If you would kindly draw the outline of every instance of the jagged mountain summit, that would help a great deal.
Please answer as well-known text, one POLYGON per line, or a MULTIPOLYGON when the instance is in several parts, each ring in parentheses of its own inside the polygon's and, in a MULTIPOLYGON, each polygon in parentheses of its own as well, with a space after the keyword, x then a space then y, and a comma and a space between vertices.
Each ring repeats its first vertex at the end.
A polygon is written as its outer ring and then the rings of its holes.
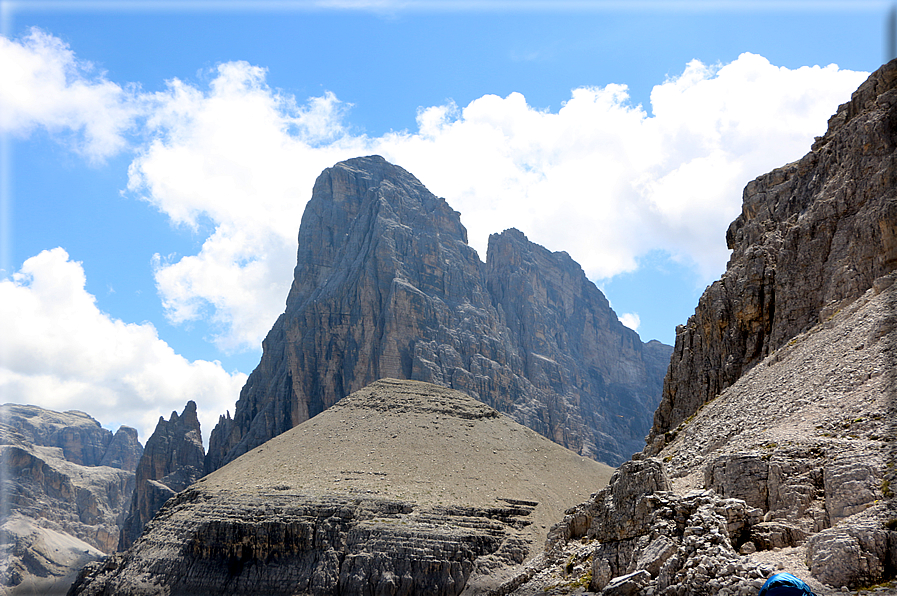
POLYGON ((418 379, 461 390, 580 454, 615 465, 642 448, 659 395, 671 347, 656 342, 642 343, 636 333, 621 324, 604 297, 567 253, 553 253, 528 241, 522 233, 513 229, 491 236, 485 264, 469 245, 459 215, 409 173, 377 156, 344 161, 324 171, 317 180, 300 225, 297 266, 285 309, 264 341, 262 359, 243 389, 233 417, 222 417, 211 435, 205 470, 210 472, 337 403, 340 399, 380 378, 418 379))
POLYGON ((202 444, 201 431, 195 402, 189 401, 180 416, 174 411, 167 421, 161 416, 152 435, 148 440, 135 472, 135 487, 128 511, 121 530, 118 550, 126 550, 140 534, 146 522, 154 516, 166 501, 204 475, 204 462, 205 452, 202 444))
POLYGON ((0 473, 3 509, 0 519, 0 594, 64 593, 83 564, 115 551, 118 546, 119 531, 134 487, 135 469, 143 451, 135 429, 123 426, 114 434, 88 415, 77 411, 59 413, 31 405, 5 404, 0 407, 0 473))
POLYGON ((384 379, 350 395, 322 413, 271 440, 207 476, 169 501, 128 551, 84 568, 71 595, 230 594, 382 594, 426 594, 443 595, 484 593, 499 584, 534 551, 540 551, 548 527, 563 514, 564 508, 605 484, 612 470, 607 466, 567 450, 461 392, 421 382, 384 379))

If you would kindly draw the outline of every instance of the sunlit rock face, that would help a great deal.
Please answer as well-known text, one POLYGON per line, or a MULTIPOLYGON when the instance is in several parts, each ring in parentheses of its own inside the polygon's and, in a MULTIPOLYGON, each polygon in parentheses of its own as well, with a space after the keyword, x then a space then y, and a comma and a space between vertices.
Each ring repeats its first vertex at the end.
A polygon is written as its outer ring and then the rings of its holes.
POLYGON ((872 587, 893 594, 897 562, 897 308, 897 60, 873 73, 829 121, 828 131, 805 157, 747 183, 741 215, 730 225, 727 237, 734 253, 722 278, 707 289, 688 324, 679 328, 662 400, 646 450, 621 466, 605 488, 572 509, 550 530, 543 561, 507 582, 516 596, 558 593, 586 585, 603 595, 754 595, 773 572, 788 571, 806 581, 817 595, 872 587))
POLYGON ((642 343, 637 334, 620 323, 603 295, 566 253, 552 253, 513 229, 491 236, 485 264, 469 245, 459 214, 403 169, 375 156, 343 161, 320 174, 300 224, 297 266, 285 309, 264 341, 262 360, 244 387, 233 418, 223 416, 211 435, 206 465, 207 473, 335 404, 346 395, 380 378, 416 379, 461 390, 580 454, 616 465, 642 448, 658 398, 671 347, 656 342, 642 343))
POLYGON ((123 426, 115 433, 101 427, 100 423, 83 412, 56 412, 30 405, 6 404, 0 407, 0 465, 3 508, 0 520, 0 557, 4 562, 0 575, 0 586, 14 593, 52 593, 56 590, 64 592, 81 565, 117 550, 120 530, 134 486, 134 470, 143 452, 135 429, 123 426))

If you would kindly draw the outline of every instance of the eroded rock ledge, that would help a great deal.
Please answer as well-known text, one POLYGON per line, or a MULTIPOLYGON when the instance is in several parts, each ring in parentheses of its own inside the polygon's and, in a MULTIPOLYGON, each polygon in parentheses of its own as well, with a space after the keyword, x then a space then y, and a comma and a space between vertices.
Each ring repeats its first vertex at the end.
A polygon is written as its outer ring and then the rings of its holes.
POLYGON ((71 594, 87 595, 214 594, 320 595, 355 594, 473 594, 489 591, 510 576, 514 569, 540 549, 548 526, 560 518, 569 503, 581 501, 611 476, 611 468, 569 451, 463 393, 422 382, 383 379, 347 397, 334 406, 219 469, 168 501, 129 550, 85 568, 71 594))
POLYGON ((377 594, 387 595, 425 593, 454 596, 464 589, 474 572, 522 563, 529 545, 516 534, 515 527, 524 527, 535 503, 516 503, 492 508, 462 507, 417 507, 411 502, 360 496, 300 494, 289 489, 206 493, 199 484, 173 498, 147 527, 147 535, 131 550, 85 568, 72 593, 86 595, 111 594, 132 595, 157 593, 161 588, 174 594, 377 594))

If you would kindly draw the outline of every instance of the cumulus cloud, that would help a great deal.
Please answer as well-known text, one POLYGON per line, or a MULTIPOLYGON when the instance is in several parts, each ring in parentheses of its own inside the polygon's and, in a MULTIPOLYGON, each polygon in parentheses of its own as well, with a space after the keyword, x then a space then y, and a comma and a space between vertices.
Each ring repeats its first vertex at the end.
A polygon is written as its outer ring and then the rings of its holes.
POLYGON ((144 109, 139 91, 135 86, 122 87, 108 80, 89 63, 77 60, 69 47, 59 39, 34 27, 28 36, 17 42, 0 36, 0 124, 0 131, 27 137, 34 129, 42 128, 56 135, 63 135, 74 149, 94 161, 103 159, 123 149, 127 144, 125 134, 133 125, 144 109))
POLYGON ((159 416, 169 417, 172 411, 181 411, 188 400, 196 401, 205 439, 221 413, 232 409, 247 375, 226 373, 219 363, 199 360, 191 362, 176 353, 161 339, 151 323, 129 324, 113 318, 97 309, 94 296, 85 291, 85 275, 81 264, 70 260, 65 250, 58 248, 30 257, 11 279, 0 281, 0 334, 3 353, 0 362, 0 393, 5 401, 34 404, 58 411, 74 409, 89 412, 105 424, 127 424, 138 429, 141 441, 145 442, 154 429, 159 416))
POLYGON ((636 313, 623 313, 619 318, 620 322, 625 326, 635 331, 637 331, 640 325, 640 316, 636 313))
POLYGON ((299 222, 313 182, 322 169, 345 157, 364 151, 364 139, 352 138, 342 130, 342 116, 346 107, 330 92, 301 105, 265 85, 265 70, 241 61, 219 65, 208 90, 200 90, 176 79, 151 99, 155 109, 147 124, 154 137, 130 166, 128 189, 169 216, 174 223, 198 230, 208 223, 212 228, 197 255, 156 255, 154 271, 157 286, 170 320, 180 322, 209 317, 220 326, 215 342, 226 351, 257 345, 282 309, 292 279, 299 222))
POLYGON ((637 257, 658 249, 698 268, 707 283, 721 273, 727 258, 724 230, 740 209, 742 187, 753 177, 802 156, 816 135, 824 133, 827 119, 867 75, 830 66, 790 69, 774 66, 761 56, 746 53, 727 65, 706 65, 694 60, 678 76, 658 84, 652 92, 650 108, 631 104, 625 84, 577 88, 557 112, 533 108, 519 92, 503 97, 486 95, 461 108, 453 103, 419 108, 416 131, 393 132, 377 138, 353 135, 345 124, 348 107, 330 93, 303 103, 266 85, 264 70, 239 61, 220 66, 207 90, 176 80, 152 100, 155 110, 148 121, 154 137, 131 166, 129 188, 180 224, 210 230, 199 254, 158 256, 155 270, 158 289, 173 322, 211 316, 219 325, 218 345, 225 349, 256 347, 282 309, 291 279, 299 220, 317 174, 339 160, 374 152, 407 169, 461 213, 473 246, 484 256, 488 234, 510 227, 520 228, 535 242, 570 253, 594 280, 637 269, 637 257))
POLYGON ((741 192, 748 180, 806 154, 814 136, 824 133, 827 119, 868 74, 841 70, 836 65, 790 69, 775 66, 759 55, 744 54, 728 65, 708 66, 693 60, 679 76, 654 86, 649 109, 631 104, 625 85, 577 88, 557 113, 531 108, 520 94, 481 97, 460 110, 452 106, 421 110, 419 133, 391 135, 377 140, 379 149, 410 170, 459 210, 469 229, 472 243, 479 249, 496 227, 519 227, 532 239, 550 248, 569 252, 593 279, 607 278, 637 268, 636 257, 658 248, 698 267, 707 282, 720 274, 729 255, 724 242, 724 231, 740 210, 741 192))

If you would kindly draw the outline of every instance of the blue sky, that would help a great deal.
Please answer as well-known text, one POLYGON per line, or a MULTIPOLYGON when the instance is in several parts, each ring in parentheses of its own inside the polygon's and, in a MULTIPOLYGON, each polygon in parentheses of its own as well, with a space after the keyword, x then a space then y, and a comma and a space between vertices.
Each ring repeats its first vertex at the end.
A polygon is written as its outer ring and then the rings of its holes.
POLYGON ((233 407, 240 387, 260 357, 260 341, 282 309, 291 278, 299 217, 320 169, 354 155, 379 153, 407 169, 458 210, 482 259, 488 234, 514 226, 551 250, 567 251, 605 292, 619 316, 644 338, 673 343, 675 325, 686 322, 702 290, 725 270, 725 227, 739 212, 742 189, 749 179, 803 155, 835 109, 883 60, 887 2, 283 2, 33 2, 1 2, 0 131, 3 135, 0 263, 3 360, 0 366, 2 400, 87 411, 111 427, 124 423, 137 427, 144 442, 158 418, 196 399, 206 436, 216 416, 233 407))

